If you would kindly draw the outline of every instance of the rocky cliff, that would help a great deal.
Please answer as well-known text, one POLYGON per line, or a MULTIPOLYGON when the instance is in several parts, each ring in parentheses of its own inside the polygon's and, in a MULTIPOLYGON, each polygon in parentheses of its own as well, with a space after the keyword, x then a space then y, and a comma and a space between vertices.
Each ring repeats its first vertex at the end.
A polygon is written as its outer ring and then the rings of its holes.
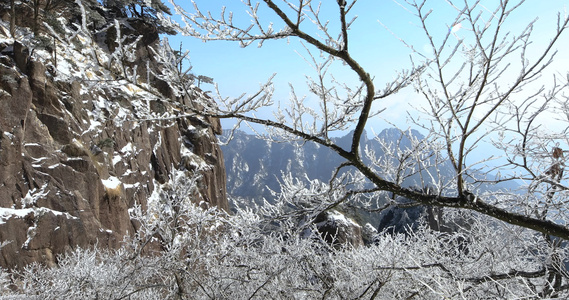
MULTIPOLYGON (((126 235, 136 231, 128 211, 136 205, 144 207, 157 185, 168 183, 173 172, 186 172, 188 176, 200 174, 199 193, 191 196, 194 200, 227 209, 223 156, 215 137, 222 132, 218 120, 196 117, 175 118, 173 112, 180 111, 172 103, 194 106, 194 101, 198 98, 204 101, 205 95, 196 89, 194 99, 176 97, 166 83, 146 73, 147 77, 139 76, 138 80, 155 89, 150 93, 138 85, 126 80, 112 68, 112 46, 104 43, 105 37, 96 40, 85 34, 77 34, 69 44, 57 43, 48 51, 36 47, 25 28, 19 28, 14 39, 9 33, 8 24, 0 22, 0 171, 0 261, 0 267, 17 268, 32 262, 39 262, 51 265, 55 263, 59 254, 76 247, 117 247, 126 235)), ((143 37, 134 43, 136 57, 129 61, 132 67, 137 62, 151 62, 140 66, 156 64, 150 47, 159 44, 158 35, 145 29, 143 37)), ((131 26, 132 34, 136 34, 137 27, 131 26)))

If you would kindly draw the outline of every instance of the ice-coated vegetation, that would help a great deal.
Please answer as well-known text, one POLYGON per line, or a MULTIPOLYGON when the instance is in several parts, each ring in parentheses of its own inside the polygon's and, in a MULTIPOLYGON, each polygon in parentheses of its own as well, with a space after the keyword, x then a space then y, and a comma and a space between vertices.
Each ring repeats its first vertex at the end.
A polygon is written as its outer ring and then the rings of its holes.
MULTIPOLYGON (((548 242, 541 235, 480 216, 473 217, 467 228, 451 233, 434 231, 424 224, 409 234, 378 233, 373 244, 356 248, 350 246, 332 247, 318 233, 315 225, 301 225, 303 218, 290 213, 290 205, 269 205, 255 209, 248 208, 240 209, 233 215, 191 204, 188 196, 195 187, 194 182, 180 173, 168 183, 158 187, 147 210, 133 209, 130 214, 140 225, 138 233, 124 240, 124 246, 118 250, 92 249, 77 249, 59 258, 58 267, 49 268, 33 264, 17 274, 3 273, 3 296, 19 296, 29 299, 197 299, 334 299, 359 298, 396 299, 414 297, 425 299, 471 299, 491 297, 505 298, 538 297, 534 286, 547 283, 544 265, 550 256, 548 242), (307 229, 314 233, 306 236, 307 229)), ((445 216, 449 220, 463 220, 466 216, 453 209, 445 216)), ((560 249, 554 254, 560 258, 566 256, 565 250, 560 249)), ((302 189, 297 194, 311 194, 310 190, 302 189)), ((348 223, 344 216, 335 216, 348 223)))
MULTIPOLYGON (((516 299, 569 298, 568 247, 569 217, 567 176, 564 172, 567 142, 567 74, 556 74, 546 80, 536 81, 556 60, 555 50, 569 23, 569 17, 560 13, 549 43, 535 44, 531 41, 535 21, 505 29, 510 17, 525 1, 445 1, 452 13, 445 16, 448 28, 437 35, 430 22, 435 16, 427 1, 404 0, 399 4, 416 19, 417 29, 426 38, 428 51, 419 51, 410 42, 402 41, 413 52, 411 68, 393 73, 394 80, 377 89, 376 79, 356 59, 348 45, 352 23, 359 21, 352 11, 359 3, 352 1, 241 1, 251 23, 241 27, 224 7, 216 14, 199 9, 201 1, 192 1, 188 11, 172 2, 181 25, 166 16, 169 12, 161 1, 102 1, 112 5, 101 10, 123 16, 98 27, 92 13, 100 2, 76 0, 80 18, 58 31, 45 24, 60 56, 57 76, 68 81, 87 78, 93 82, 82 94, 97 89, 111 96, 95 100, 90 130, 99 130, 99 108, 111 108, 115 123, 131 118, 147 122, 174 122, 182 118, 231 118, 263 126, 265 140, 315 144, 331 150, 337 159, 327 180, 282 174, 279 188, 270 191, 272 200, 246 206, 237 199, 232 213, 193 201, 200 175, 174 170, 164 184, 157 182, 145 208, 138 205, 128 211, 136 231, 128 234, 119 249, 74 249, 58 258, 56 266, 29 265, 25 269, 0 271, 0 296, 17 299, 516 299), (300 39, 307 50, 306 60, 316 70, 316 77, 307 76, 308 90, 318 103, 311 107, 291 89, 291 100, 274 105, 272 77, 254 93, 234 98, 223 96, 217 88, 211 97, 193 84, 197 77, 181 68, 185 54, 173 51, 166 39, 150 48, 158 68, 145 70, 167 83, 174 96, 191 98, 192 104, 174 102, 165 110, 150 110, 149 101, 162 102, 162 94, 145 81, 138 68, 135 46, 142 37, 125 37, 121 32, 126 18, 139 18, 157 26, 158 33, 172 30, 198 39, 236 42, 245 47, 255 42, 259 45, 284 39, 300 39), (409 118, 411 125, 423 131, 422 139, 408 129, 392 129, 391 138, 373 137, 378 148, 362 147, 368 120, 386 111, 373 104, 389 100, 404 89, 412 89, 421 101, 409 118), (365 212, 420 207, 429 212, 418 218, 412 227, 376 232, 366 224, 355 224, 339 212, 355 208, 365 212), (326 211, 334 222, 365 230, 366 246, 335 242, 337 236, 320 232, 318 218, 326 211), (337 82, 328 71, 331 65, 340 63, 347 67, 360 81, 354 86, 337 82), (95 34, 104 34, 114 27, 114 49, 105 52, 93 44, 95 34), (516 190, 480 188, 515 181, 516 190), (130 116, 121 104, 110 100, 124 97, 136 114, 130 116), (555 117, 562 127, 543 129, 544 119, 555 117), (455 37, 458 22, 469 28, 460 39, 455 37), (332 133, 350 132, 350 137, 339 141, 332 133), (272 117, 256 113, 265 108, 273 109, 272 117), (333 7, 332 17, 320 9, 333 7), (277 22, 263 22, 266 13, 277 22), (327 25, 329 17, 337 27, 327 25), (413 177, 413 186, 406 184, 413 177)), ((188 168, 207 168, 205 161, 188 154, 188 168)), ((9 208, 0 209, 0 222, 17 214, 9 208)), ((103 183, 110 191, 121 185, 113 176, 103 183)), ((31 192, 25 203, 33 203, 40 189, 31 192)), ((51 54, 38 50, 35 55, 49 61, 51 54)), ((126 154, 136 151, 136 144, 119 150, 126 154)))

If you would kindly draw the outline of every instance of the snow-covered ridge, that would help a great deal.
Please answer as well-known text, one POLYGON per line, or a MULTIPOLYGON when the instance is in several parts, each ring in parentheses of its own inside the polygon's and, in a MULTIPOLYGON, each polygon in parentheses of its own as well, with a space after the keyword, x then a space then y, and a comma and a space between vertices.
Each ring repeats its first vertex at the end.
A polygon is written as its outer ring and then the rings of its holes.
POLYGON ((24 218, 31 214, 40 216, 46 214, 51 213, 57 216, 63 216, 70 219, 79 219, 71 215, 71 214, 50 209, 43 207, 34 207, 32 208, 17 209, 11 208, 0 208, 0 225, 5 223, 7 219, 14 218, 24 218))

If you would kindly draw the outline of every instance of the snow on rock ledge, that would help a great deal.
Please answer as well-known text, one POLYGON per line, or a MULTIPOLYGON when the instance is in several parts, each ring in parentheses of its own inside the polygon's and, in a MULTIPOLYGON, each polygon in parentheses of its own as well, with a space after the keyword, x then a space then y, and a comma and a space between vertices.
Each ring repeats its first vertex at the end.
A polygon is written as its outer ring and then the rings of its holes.
POLYGON ((320 213, 314 221, 314 222, 321 236, 329 243, 333 245, 337 245, 357 247, 364 245, 362 237, 362 227, 352 220, 336 210, 330 210, 320 213))

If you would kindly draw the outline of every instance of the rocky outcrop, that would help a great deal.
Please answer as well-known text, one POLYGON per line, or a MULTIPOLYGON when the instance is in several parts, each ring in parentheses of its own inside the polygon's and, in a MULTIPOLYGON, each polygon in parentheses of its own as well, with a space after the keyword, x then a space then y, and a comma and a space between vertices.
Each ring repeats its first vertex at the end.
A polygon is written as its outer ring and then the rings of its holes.
POLYGON ((314 221, 314 222, 322 238, 332 245, 339 246, 346 246, 359 247, 365 245, 362 236, 362 227, 354 221, 338 211, 331 210, 320 213, 314 221))
POLYGON ((399 207, 393 206, 384 210, 380 215, 381 220, 378 227, 379 232, 395 233, 399 234, 412 232, 418 229, 423 224, 427 225, 433 230, 443 232, 451 232, 453 229, 443 222, 443 211, 442 207, 426 206, 399 207))
MULTIPOLYGON (((59 67, 39 56, 32 55, 26 46, 2 36, 0 64, 0 240, 4 245, 0 250, 0 266, 6 268, 18 268, 35 261, 54 265, 59 254, 76 247, 100 246, 113 248, 119 246, 124 236, 136 231, 128 211, 135 205, 145 206, 156 185, 168 182, 172 173, 179 170, 193 174, 197 172, 201 175, 199 193, 192 196, 194 200, 227 209, 228 205, 225 193, 225 173, 222 154, 215 135, 222 133, 218 120, 203 118, 183 118, 163 120, 145 120, 138 117, 135 102, 130 97, 144 95, 130 84, 118 85, 105 89, 89 78, 69 80, 70 76, 61 76, 61 72, 71 72, 61 56, 59 67)), ((170 100, 192 106, 193 99, 177 99, 170 95, 170 100)), ((161 109, 167 109, 168 101, 163 101, 161 109)), ((146 56, 149 51, 140 51, 146 56)), ((152 57, 138 57, 142 60, 152 57)))

